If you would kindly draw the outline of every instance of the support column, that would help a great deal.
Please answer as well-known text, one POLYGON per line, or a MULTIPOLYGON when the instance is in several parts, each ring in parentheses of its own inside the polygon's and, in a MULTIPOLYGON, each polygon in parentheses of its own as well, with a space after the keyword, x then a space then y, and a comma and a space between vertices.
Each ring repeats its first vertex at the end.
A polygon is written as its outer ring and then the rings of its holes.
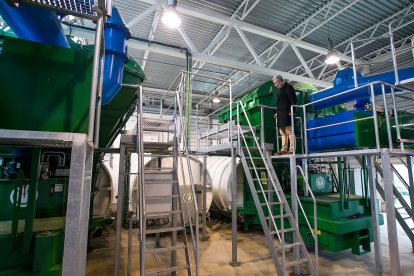
POLYGON ((203 230, 202 228, 202 241, 206 241, 208 239, 206 235, 206 226, 207 228, 206 221, 206 216, 207 208, 206 203, 207 197, 206 193, 207 183, 207 157, 205 154, 203 157, 203 167, 202 182, 203 186, 202 193, 203 197, 202 210, 203 230))
POLYGON ((379 208, 377 199, 376 182, 376 172, 374 164, 373 155, 367 157, 368 182, 369 187, 370 201, 371 213, 373 229, 374 239, 375 261, 376 267, 376 271, 379 275, 383 274, 382 254, 381 245, 379 218, 378 216, 379 212, 379 208))
POLYGON ((72 145, 71 162, 70 169, 68 193, 66 218, 64 247, 62 271, 62 275, 85 275, 87 244, 89 217, 91 182, 93 155, 93 150, 86 141, 75 141, 72 145))
MULTIPOLYGON (((296 227, 298 227, 298 210, 297 189, 297 176, 296 163, 296 159, 294 155, 290 155, 290 168, 291 190, 291 209, 294 219, 296 223, 296 227)), ((296 260, 300 259, 300 252, 298 247, 294 247, 294 255, 296 260)), ((300 269, 299 265, 295 265, 294 268, 294 272, 295 276, 300 274, 300 269)), ((293 232, 293 243, 299 242, 298 241, 298 236, 297 231, 293 232)))
POLYGON ((236 159, 236 148, 232 146, 231 151, 231 175, 232 181, 231 190, 232 200, 231 204, 232 214, 232 258, 231 265, 234 266, 238 266, 239 264, 237 260, 237 192, 236 159))
POLYGON ((381 154, 381 162, 383 173, 384 189, 386 209, 387 223, 388 232, 389 250, 390 259, 391 267, 391 272, 393 276, 401 275, 400 267, 399 252, 397 231, 394 201, 393 185, 392 178, 392 171, 390 159, 390 154, 388 149, 382 149, 381 154))
POLYGON ((122 141, 122 135, 121 137, 120 149, 119 170, 118 185, 117 208, 116 226, 115 239, 115 264, 114 275, 117 276, 119 275, 120 267, 120 257, 121 253, 120 251, 121 243, 122 221, 123 200, 124 198, 125 172, 126 150, 125 145, 122 141))

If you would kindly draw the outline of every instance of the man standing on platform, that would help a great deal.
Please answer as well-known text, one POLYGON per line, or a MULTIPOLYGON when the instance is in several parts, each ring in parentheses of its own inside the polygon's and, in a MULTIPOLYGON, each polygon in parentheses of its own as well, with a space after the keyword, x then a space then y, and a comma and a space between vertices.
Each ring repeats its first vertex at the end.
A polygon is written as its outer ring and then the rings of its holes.
POLYGON ((278 75, 272 78, 273 83, 279 90, 277 98, 277 126, 279 129, 282 141, 282 147, 278 153, 279 155, 286 154, 292 154, 294 149, 294 145, 295 141, 292 140, 291 110, 291 106, 296 104, 297 100, 295 91, 292 85, 285 81, 282 76, 278 75))

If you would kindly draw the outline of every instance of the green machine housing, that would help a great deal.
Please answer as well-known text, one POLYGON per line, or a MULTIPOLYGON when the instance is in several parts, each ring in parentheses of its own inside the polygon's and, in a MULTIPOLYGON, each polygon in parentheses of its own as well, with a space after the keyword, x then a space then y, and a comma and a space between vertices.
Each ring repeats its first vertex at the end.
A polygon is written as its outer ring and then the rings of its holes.
MULTIPOLYGON (((48 148, 18 148, 10 146, 0 146, 0 249, 0 275, 61 275, 66 206, 69 181, 70 149, 48 148)), ((0 108, 1 112, 0 129, 58 132, 87 133, 93 54, 93 47, 83 46, 70 42, 70 48, 66 49, 5 36, 0 36, 0 72, 1 94, 0 108)), ((101 115, 99 147, 108 147, 114 140, 134 110, 137 100, 136 89, 123 86, 112 101, 102 107, 101 115)), ((124 66, 123 84, 138 85, 143 81, 145 76, 139 65, 130 58, 124 66)), ((97 165, 102 156, 95 153, 93 179, 97 178, 97 165)), ((91 219, 90 225, 97 224, 91 219)))

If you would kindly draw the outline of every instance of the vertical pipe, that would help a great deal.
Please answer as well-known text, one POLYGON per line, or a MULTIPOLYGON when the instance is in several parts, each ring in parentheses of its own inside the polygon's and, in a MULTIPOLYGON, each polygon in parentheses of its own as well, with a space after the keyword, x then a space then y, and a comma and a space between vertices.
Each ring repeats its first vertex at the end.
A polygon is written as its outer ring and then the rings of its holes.
POLYGON ((275 127, 276 135, 276 139, 277 153, 280 151, 279 138, 279 130, 277 124, 277 116, 276 114, 275 121, 275 127))
POLYGON ((126 152, 125 145, 122 140, 122 136, 121 135, 120 151, 119 168, 118 187, 117 210, 116 222, 115 243, 115 261, 114 276, 118 276, 120 271, 121 243, 122 219, 122 214, 124 194, 125 176, 125 166, 126 152))
POLYGON ((337 157, 338 175, 338 188, 340 199, 340 210, 343 210, 344 208, 343 185, 343 181, 342 164, 342 159, 341 157, 337 157))
POLYGON ((304 142, 303 142, 305 146, 305 154, 308 154, 308 150, 307 133, 307 126, 306 122, 307 124, 306 117, 306 108, 305 106, 301 107, 303 108, 303 118, 304 134, 304 142))
POLYGON ((291 123, 292 137, 292 141, 290 141, 291 145, 289 146, 293 148, 293 152, 292 153, 294 156, 296 153, 296 142, 295 127, 294 123, 295 119, 294 112, 294 107, 292 104, 291 109, 291 113, 290 111, 291 117, 291 123), (293 143, 293 147, 292 146, 293 143))
POLYGON ((355 56, 355 51, 353 42, 351 42, 351 47, 352 59, 353 69, 354 85, 355 88, 358 87, 357 73, 356 69, 355 56))
POLYGON ((374 88, 373 84, 370 84, 370 90, 371 96, 372 108, 374 120, 374 128, 375 134, 376 148, 379 153, 380 150, 380 143, 379 136, 378 121, 376 109, 375 97, 374 88))
POLYGON ((391 272, 392 276, 401 275, 398 242, 398 238, 397 231, 395 210, 394 201, 393 182, 392 175, 393 175, 390 158, 390 152, 386 149, 381 150, 381 163, 383 174, 384 190, 386 207, 387 221, 388 234, 389 248, 389 252, 391 267, 391 272))
POLYGON ((393 30, 392 25, 391 27, 392 21, 389 25, 389 29, 390 41, 391 51, 393 62, 394 71, 395 77, 395 85, 399 85, 400 84, 398 72, 398 66, 397 62, 395 46, 394 43, 393 30))
POLYGON ((384 105, 385 118, 386 122, 387 132, 388 143, 390 151, 392 151, 393 147, 392 139, 390 122, 389 117, 387 105, 385 90, 385 85, 383 84, 381 84, 382 94, 384 105))
POLYGON ((367 159, 368 177, 369 190, 370 198, 371 214, 373 229, 374 239, 375 261, 376 267, 376 271, 378 275, 382 275, 383 271, 382 255, 381 244, 380 227, 379 222, 379 208, 377 198, 376 183, 375 185, 376 180, 375 178, 376 174, 373 157, 371 154, 367 159))
POLYGON ((391 89, 391 95, 393 104, 394 114, 395 128, 396 126, 397 141, 400 142, 400 148, 403 152, 404 148, 404 144, 401 140, 401 135, 399 123, 398 116, 398 111, 397 109, 395 97, 395 93, 394 86, 392 86, 391 89))
POLYGON ((143 107, 142 103, 143 97, 142 85, 140 85, 138 90, 137 119, 137 136, 138 158, 139 159, 138 166, 138 170, 139 180, 138 184, 139 188, 139 221, 140 243, 140 271, 141 275, 145 275, 145 257, 146 229, 145 231, 146 225, 145 194, 144 171, 144 160, 143 153, 144 155, 143 146, 143 136, 142 127, 143 113, 142 109, 143 107))
POLYGON ((129 217, 128 235, 128 248, 127 265, 127 276, 130 276, 131 274, 131 267, 132 249, 132 231, 133 221, 133 217, 131 217, 130 219, 129 217))
POLYGON ((99 17, 96 27, 95 44, 94 54, 93 59, 93 66, 91 86, 90 99, 89 113, 88 132, 88 140, 92 142, 93 141, 95 116, 96 100, 98 84, 99 61, 101 48, 102 33, 103 25, 103 17, 99 17))
POLYGON ((195 134, 196 138, 196 151, 200 150, 199 149, 199 130, 198 132, 199 128, 198 123, 199 123, 198 121, 199 107, 197 104, 196 109, 196 135, 195 134))
POLYGON ((232 200, 231 204, 232 212, 232 263, 231 261, 232 266, 238 266, 237 255, 237 187, 236 164, 236 148, 235 148, 232 140, 233 134, 233 118, 232 114, 233 108, 232 87, 232 84, 233 83, 229 82, 229 95, 230 99, 229 108, 230 112, 229 116, 230 130, 231 155, 231 177, 232 181, 231 190, 232 200))
POLYGON ((94 141, 95 147, 99 147, 100 122, 101 118, 102 97, 103 81, 104 66, 105 56, 105 43, 104 36, 102 36, 101 40, 100 63, 99 70, 98 93, 96 111, 96 118, 94 136, 94 141))
POLYGON ((207 198, 206 192, 207 186, 207 157, 205 154, 203 157, 203 172, 202 176, 203 192, 203 211, 202 216, 203 220, 202 239, 204 241, 208 240, 207 239, 206 232, 207 225, 206 224, 207 202, 206 204, 207 198))
POLYGON ((264 121, 265 123, 264 116, 264 109, 261 105, 260 110, 261 120, 260 137, 262 150, 264 153, 265 149, 265 142, 264 121))
MULTIPOLYGON (((297 179, 296 160, 295 155, 291 155, 290 158, 290 162, 291 194, 291 208, 294 219, 294 220, 296 224, 294 227, 298 227, 298 207, 297 186, 297 179)), ((294 254, 295 260, 301 259, 300 258, 300 252, 298 247, 294 247, 294 254)), ((293 241, 294 243, 298 242, 298 236, 297 231, 293 232, 293 241)), ((294 267, 295 275, 299 275, 299 267, 300 266, 296 265, 294 267)), ((293 129, 292 132, 293 134, 293 129)), ((283 216, 282 219, 283 221, 283 216)))

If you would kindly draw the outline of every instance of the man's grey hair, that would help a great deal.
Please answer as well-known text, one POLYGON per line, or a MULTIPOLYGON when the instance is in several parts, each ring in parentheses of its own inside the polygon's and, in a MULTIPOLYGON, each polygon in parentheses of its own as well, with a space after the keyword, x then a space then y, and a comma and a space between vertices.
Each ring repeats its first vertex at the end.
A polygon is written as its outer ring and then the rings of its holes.
POLYGON ((285 81, 284 80, 282 76, 281 75, 277 75, 272 78, 273 81, 278 80, 281 82, 285 81))

